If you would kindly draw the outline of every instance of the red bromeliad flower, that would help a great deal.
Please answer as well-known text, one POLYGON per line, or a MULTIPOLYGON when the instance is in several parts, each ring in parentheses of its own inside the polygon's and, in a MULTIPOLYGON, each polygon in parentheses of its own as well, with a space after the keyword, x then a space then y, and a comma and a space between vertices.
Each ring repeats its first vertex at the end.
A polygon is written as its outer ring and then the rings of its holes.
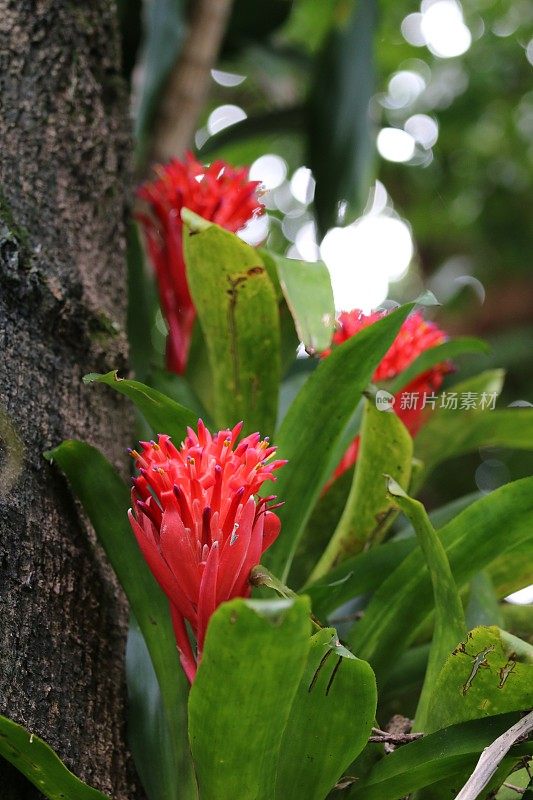
POLYGON ((216 161, 206 168, 189 152, 183 161, 173 160, 166 165, 154 168, 158 178, 142 185, 137 192, 139 198, 148 204, 149 211, 136 215, 143 228, 149 255, 157 276, 161 306, 169 328, 167 343, 167 368, 181 375, 186 366, 195 313, 187 282, 182 246, 182 228, 181 211, 184 207, 233 232, 238 231, 251 219, 261 213, 265 207, 257 200, 258 181, 249 181, 247 168, 234 168, 222 161, 216 161))
POLYGON ((257 433, 247 436, 235 447, 243 423, 211 435, 199 419, 197 434, 190 427, 185 441, 178 450, 167 435, 159 435, 158 442, 142 442, 142 452, 131 451, 140 474, 133 481, 132 497, 133 509, 129 511, 130 522, 142 552, 155 578, 168 596, 181 663, 188 678, 192 683, 201 656, 209 618, 220 604, 235 597, 248 597, 251 590, 248 580, 251 569, 260 562, 261 555, 275 541, 280 529, 280 519, 272 512, 274 496, 258 499, 255 495, 266 480, 275 480, 273 472, 287 462, 271 459, 276 449, 257 433), (196 638, 197 650, 195 658, 185 623, 189 624, 196 638))
MULTIPOLYGON (((373 379, 376 383, 394 378, 407 368, 421 353, 446 341, 448 336, 434 323, 426 321, 419 310, 409 316, 402 325, 393 343, 374 372, 373 379)), ((451 371, 450 362, 444 362, 428 370, 414 379, 396 395, 394 407, 395 412, 405 425, 412 436, 415 436, 423 422, 424 416, 422 402, 423 396, 433 394, 441 385, 445 374, 451 371), (417 395, 421 401, 415 406, 402 406, 401 395, 417 395)), ((333 343, 337 345, 341 344, 364 328, 381 319, 389 311, 377 311, 365 316, 362 311, 356 309, 349 312, 340 313, 338 324, 338 328, 333 337, 333 343)), ((335 471, 333 478, 337 478, 356 462, 360 437, 356 437, 349 447, 335 471)), ((328 355, 330 350, 322 355, 328 355)))

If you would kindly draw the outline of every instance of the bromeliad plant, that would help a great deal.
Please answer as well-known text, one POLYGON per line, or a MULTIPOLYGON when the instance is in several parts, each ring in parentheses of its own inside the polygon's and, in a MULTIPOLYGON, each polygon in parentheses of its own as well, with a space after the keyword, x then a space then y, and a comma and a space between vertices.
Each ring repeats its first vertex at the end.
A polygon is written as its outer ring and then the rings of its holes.
MULTIPOLYGON (((132 400, 154 438, 131 451, 135 465, 132 493, 100 452, 82 442, 66 441, 47 455, 65 474, 91 520, 129 600, 132 614, 126 667, 130 700, 130 744, 149 800, 283 800, 449 798, 460 792, 485 747, 504 734, 458 797, 508 797, 498 789, 533 753, 525 738, 533 723, 524 713, 532 706, 533 653, 530 612, 518 621, 501 599, 532 582, 533 526, 533 478, 525 478, 483 495, 468 495, 428 515, 417 496, 431 471, 443 461, 486 445, 533 449, 533 409, 497 407, 504 376, 496 369, 462 381, 453 375, 454 359, 486 349, 477 339, 450 339, 423 315, 430 298, 366 317, 356 309, 336 319, 325 265, 296 262, 246 244, 233 233, 258 207, 246 175, 218 164, 203 173, 190 158, 186 165, 173 164, 140 193, 153 206, 142 219, 169 329, 168 369, 187 373, 190 407, 148 385, 111 374, 86 376, 87 383, 104 384, 132 400), (187 360, 194 319, 195 363, 187 360), (296 360, 298 341, 312 357, 296 360)), ((0 720, 0 752, 24 771, 46 796, 101 800, 105 796, 78 781, 40 740, 30 734, 7 720, 0 720)))

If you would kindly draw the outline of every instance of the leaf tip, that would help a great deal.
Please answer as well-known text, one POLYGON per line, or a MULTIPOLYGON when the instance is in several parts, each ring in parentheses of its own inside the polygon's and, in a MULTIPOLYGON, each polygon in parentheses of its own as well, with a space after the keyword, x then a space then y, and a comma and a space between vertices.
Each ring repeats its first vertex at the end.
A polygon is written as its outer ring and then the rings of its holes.
POLYGON ((206 230, 214 224, 187 208, 185 206, 181 211, 181 218, 185 225, 189 228, 191 233, 197 233, 206 230))
POLYGON ((436 306, 440 306, 441 304, 436 297, 430 290, 426 290, 418 296, 414 302, 419 305, 427 307, 436 306))
POLYGON ((387 490, 393 497, 407 498, 408 496, 397 481, 388 474, 383 474, 387 482, 387 490))
POLYGON ((85 384, 89 384, 97 380, 101 377, 101 373, 89 373, 85 375, 84 375, 81 381, 85 384))

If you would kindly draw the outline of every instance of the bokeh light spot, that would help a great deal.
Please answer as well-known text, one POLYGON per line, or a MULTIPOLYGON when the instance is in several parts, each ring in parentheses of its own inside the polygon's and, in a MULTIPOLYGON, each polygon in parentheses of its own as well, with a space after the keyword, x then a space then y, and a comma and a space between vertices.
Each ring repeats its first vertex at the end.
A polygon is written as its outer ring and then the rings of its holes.
POLYGON ((229 104, 219 106, 213 110, 209 116, 207 123, 207 130, 211 136, 230 126, 247 118, 247 114, 240 106, 229 104))
POLYGON ((401 163, 409 161, 413 156, 415 152, 416 143, 414 138, 407 132, 398 128, 383 128, 379 133, 377 139, 377 148, 381 156, 389 161, 401 163))
POLYGON ((283 183, 287 174, 287 165, 284 159, 277 155, 273 154, 267 154, 256 159, 251 166, 249 172, 250 180, 260 181, 265 189, 269 190, 274 189, 283 183))

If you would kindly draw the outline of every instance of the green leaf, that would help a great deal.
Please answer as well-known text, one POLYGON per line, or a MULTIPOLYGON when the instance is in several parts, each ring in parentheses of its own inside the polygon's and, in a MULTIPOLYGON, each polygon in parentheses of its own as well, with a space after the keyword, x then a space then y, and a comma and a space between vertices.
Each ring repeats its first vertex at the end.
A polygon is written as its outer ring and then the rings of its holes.
POLYGON ((87 785, 70 772, 54 751, 40 738, 14 722, 0 715, 0 755, 12 764, 32 782, 42 794, 51 800, 109 800, 109 796, 87 785))
POLYGON ((309 581, 309 577, 328 544, 331 534, 338 524, 352 484, 354 469, 350 467, 322 493, 317 502, 308 521, 304 532, 300 540, 291 570, 291 581, 294 586, 302 586, 309 581))
POLYGON ((291 45, 295 45, 299 50, 303 50, 313 54, 319 49, 335 20, 337 2, 329 2, 318 6, 315 0, 298 0, 292 7, 291 14, 283 30, 283 35, 291 45))
POLYGON ((150 388, 162 393, 165 397, 169 398, 188 410, 194 415, 196 419, 201 418, 210 430, 214 427, 207 410, 195 392, 191 384, 184 376, 175 374, 162 369, 160 370, 155 369, 150 372, 149 381, 150 388))
MULTIPOLYGON (((128 716, 127 721, 128 741, 139 777, 150 800, 190 800, 194 795, 192 784, 192 774, 189 769, 189 782, 187 786, 187 771, 182 771, 179 762, 179 752, 174 750, 159 685, 145 640, 133 615, 130 620, 126 652, 126 672, 128 695, 128 716)), ((182 723, 184 732, 186 728, 186 719, 182 718, 182 723)))
POLYGON ((359 214, 367 198, 370 186, 374 152, 369 109, 369 105, 374 92, 375 73, 374 64, 374 42, 378 13, 376 0, 352 1, 338 5, 334 24, 315 65, 315 72, 309 99, 309 152, 308 163, 316 180, 315 205, 319 227, 322 233, 339 222, 339 203, 348 203, 347 214, 349 220, 359 214))
POLYGON ((327 349, 330 345, 335 323, 335 311, 332 288, 328 270, 322 262, 307 262, 295 259, 290 259, 272 252, 262 250, 261 253, 266 265, 268 260, 274 265, 282 291, 293 318, 299 339, 310 354, 319 353, 327 349))
POLYGON ((184 210, 184 252, 189 286, 206 342, 214 385, 215 422, 222 427, 230 426, 243 419, 248 432, 258 430, 264 433, 272 433, 275 425, 280 374, 280 336, 278 307, 274 288, 258 252, 233 234, 184 210))
POLYGON ((402 323, 413 306, 410 304, 396 310, 362 331, 335 349, 318 367, 308 379, 290 407, 276 436, 279 457, 288 459, 289 463, 280 473, 276 486, 276 493, 286 504, 278 511, 282 522, 282 533, 267 555, 266 564, 285 582, 300 538, 321 489, 329 477, 329 451, 340 437, 377 365, 392 343, 402 323))
POLYGON ((267 602, 235 600, 222 604, 210 619, 202 659, 189 697, 189 737, 202 800, 225 800, 231 798, 242 800, 272 800, 282 737, 305 666, 310 646, 309 601, 305 598, 267 602))
POLYGON ((164 433, 172 436, 178 444, 184 437, 187 425, 196 428, 199 419, 194 412, 171 399, 157 390, 135 380, 120 379, 115 370, 104 375, 93 373, 84 376, 84 383, 103 383, 129 398, 143 415, 155 434, 164 433))
POLYGON ((430 348, 422 353, 404 370, 391 382, 386 387, 391 393, 396 394, 409 384, 413 379, 435 366, 461 355, 467 354, 486 353, 490 350, 490 346, 482 340, 475 337, 459 337, 430 348))
MULTIPOLYGON (((439 531, 456 584, 460 588, 504 552, 527 542, 533 547, 533 478, 526 478, 499 488, 470 506, 439 531)), ((381 680, 398 656, 409 644, 416 629, 433 608, 430 576, 420 551, 413 551, 380 585, 366 609, 364 617, 354 625, 349 637, 349 643, 356 654, 371 664, 381 680)))
POLYGON ((457 392, 460 400, 462 395, 471 392, 477 396, 478 408, 466 410, 437 407, 420 431, 415 440, 415 456, 423 461, 428 473, 438 464, 452 457, 476 450, 483 446, 498 446, 532 450, 533 446, 533 409, 529 408, 495 409, 497 410, 480 409, 479 404, 481 395, 499 394, 503 381, 503 374, 501 370, 492 370, 452 386, 446 392, 457 392))
POLYGON ((468 601, 465 612, 466 617, 467 629, 470 630, 476 627, 484 625, 497 625, 503 628, 503 616, 494 587, 491 577, 488 571, 483 571, 474 575, 470 583, 468 601))
MULTIPOLYGON (((350 800, 398 800, 416 791, 430 786, 449 777, 460 776, 466 771, 472 769, 482 751, 519 719, 518 714, 503 714, 452 726, 431 734, 401 747, 381 760, 373 769, 368 777, 355 783, 349 795, 350 800)), ((517 745, 511 752, 515 757, 532 752, 531 745, 517 745)))
POLYGON ((301 797, 307 800, 323 800, 349 765, 363 749, 368 739, 375 716, 377 697, 375 679, 369 664, 354 658, 345 648, 339 652, 336 630, 330 628, 322 630, 312 638, 307 663, 293 703, 281 744, 275 796, 278 800, 301 797))
POLYGON ((310 580, 316 580, 345 559, 380 542, 395 517, 394 504, 388 494, 384 474, 389 474, 404 487, 408 489, 411 473, 413 440, 398 416, 392 411, 385 412, 378 410, 373 399, 365 402, 361 432, 361 440, 357 463, 350 492, 339 523, 329 543, 311 576, 310 580))
POLYGON ((531 584, 531 546, 529 542, 526 542, 504 553, 493 562, 488 570, 498 598, 506 597, 508 595, 531 584))
POLYGON ((462 722, 505 712, 522 711, 531 706, 533 679, 533 647, 507 638, 499 629, 494 627, 479 627, 470 632, 448 658, 436 681, 427 716, 426 730, 430 732, 462 722))
POLYGON ((426 730, 428 707, 436 679, 442 669, 447 655, 464 636, 466 632, 466 625, 462 605, 444 548, 427 515, 422 503, 407 496, 403 489, 389 476, 388 489, 396 504, 412 523, 422 550, 432 584, 435 609, 434 631, 425 678, 417 709, 413 729, 418 730, 426 730))
MULTIPOLYGON (((180 665, 166 598, 153 577, 142 556, 130 527, 127 515, 130 499, 128 488, 114 469, 98 450, 83 442, 68 440, 45 455, 51 462, 56 463, 66 476, 74 492, 79 499, 91 522, 124 591, 145 639, 159 683, 170 733, 172 749, 180 760, 180 774, 173 777, 176 782, 186 784, 190 779, 191 770, 185 738, 185 714, 188 686, 180 665)), ((160 769, 172 769, 169 765, 158 765, 160 769)))
MULTIPOLYGON (((396 568, 417 546, 414 530, 408 526, 392 540, 378 547, 351 557, 322 578, 305 586, 305 591, 311 598, 314 613, 321 619, 325 618, 334 610, 355 597, 376 590, 382 582, 384 575, 390 575, 396 568)), ((430 520, 435 527, 440 527, 481 496, 476 492, 438 509, 430 514, 430 520)), ((337 481, 325 497, 334 490, 339 481, 337 481)))

